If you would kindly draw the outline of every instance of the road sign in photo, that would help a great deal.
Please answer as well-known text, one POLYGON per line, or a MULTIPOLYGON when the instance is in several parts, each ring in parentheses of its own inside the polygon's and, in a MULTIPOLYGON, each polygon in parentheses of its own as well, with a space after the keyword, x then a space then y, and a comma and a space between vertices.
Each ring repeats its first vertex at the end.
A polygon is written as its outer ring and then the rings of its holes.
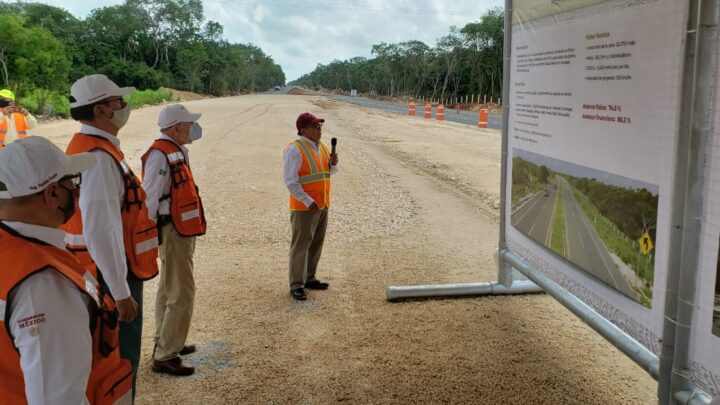
POLYGON ((582 270, 646 307, 651 307, 654 275, 655 238, 658 204, 658 186, 647 183, 513 148, 511 204, 511 224, 522 233, 574 264, 582 270))

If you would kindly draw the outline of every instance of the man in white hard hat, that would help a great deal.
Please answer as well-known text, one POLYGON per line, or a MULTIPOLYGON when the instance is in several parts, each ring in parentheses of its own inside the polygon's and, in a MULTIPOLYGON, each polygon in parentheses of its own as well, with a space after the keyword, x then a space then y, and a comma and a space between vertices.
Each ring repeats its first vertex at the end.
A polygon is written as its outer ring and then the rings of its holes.
POLYGON ((89 170, 97 161, 91 154, 80 154, 69 157, 47 139, 38 137, 29 137, 16 141, 0 151, 0 285, 0 319, 6 324, 0 330, 0 404, 69 404, 96 403, 97 397, 104 397, 106 403, 131 403, 130 383, 123 384, 124 377, 132 371, 129 362, 120 358, 117 348, 117 322, 111 325, 115 312, 112 300, 102 294, 94 277, 85 270, 65 248, 65 234, 57 228, 73 215, 79 194, 81 172, 89 170), (97 392, 106 386, 116 386, 112 392, 97 392))
POLYGON ((157 232, 154 221, 149 217, 145 203, 145 195, 140 182, 125 161, 118 137, 118 133, 128 120, 131 109, 122 97, 134 91, 132 87, 119 87, 104 75, 95 74, 80 78, 71 86, 71 117, 82 124, 79 132, 74 135, 67 148, 67 154, 90 152, 96 156, 98 165, 82 173, 84 182, 79 199, 79 210, 65 226, 68 247, 89 271, 98 274, 100 282, 107 286, 117 304, 120 322, 120 348, 122 356, 132 362, 135 382, 140 357, 142 326, 143 282, 158 274, 157 261, 158 249, 157 232))
POLYGON ((172 104, 164 108, 159 115, 158 124, 161 133, 142 157, 143 171, 143 187, 147 194, 147 205, 150 216, 157 220, 160 236, 160 248, 161 270, 156 302, 156 328, 152 370, 156 372, 174 375, 192 375, 195 369, 182 363, 181 355, 193 353, 196 349, 194 345, 186 345, 194 305, 195 287, 193 275, 193 259, 196 237, 206 234, 206 223, 202 202, 190 168, 187 145, 202 137, 202 128, 197 122, 201 114, 191 112, 181 104, 172 104))

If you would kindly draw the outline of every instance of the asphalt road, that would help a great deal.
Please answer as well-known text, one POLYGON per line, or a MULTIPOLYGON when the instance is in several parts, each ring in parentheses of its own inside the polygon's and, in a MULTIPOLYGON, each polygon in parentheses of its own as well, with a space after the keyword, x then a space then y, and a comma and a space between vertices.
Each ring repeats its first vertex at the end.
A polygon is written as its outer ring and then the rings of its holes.
POLYGON ((566 180, 558 177, 557 182, 564 202, 565 214, 565 235, 566 257, 586 271, 628 296, 635 299, 637 295, 620 272, 604 244, 592 225, 591 221, 585 214, 575 197, 570 186, 566 180))
POLYGON ((528 201, 516 212, 512 214, 511 222, 513 226, 536 241, 546 246, 549 246, 549 240, 550 230, 552 226, 553 212, 555 205, 555 201, 557 193, 552 186, 547 186, 548 193, 540 192, 528 201))
MULTIPOLYGON (((391 103, 383 101, 359 97, 355 97, 332 95, 327 95, 329 98, 340 101, 363 106, 406 115, 408 110, 407 104, 401 103, 391 103)), ((478 124, 478 112, 462 111, 458 112, 453 108, 445 108, 445 120, 475 126, 478 124)), ((502 114, 490 114, 488 121, 488 128, 495 129, 502 129, 502 114)), ((416 106, 416 113, 415 117, 418 119, 423 119, 424 108, 424 104, 418 103, 416 106)), ((435 109, 433 109, 432 119, 435 119, 435 109)))

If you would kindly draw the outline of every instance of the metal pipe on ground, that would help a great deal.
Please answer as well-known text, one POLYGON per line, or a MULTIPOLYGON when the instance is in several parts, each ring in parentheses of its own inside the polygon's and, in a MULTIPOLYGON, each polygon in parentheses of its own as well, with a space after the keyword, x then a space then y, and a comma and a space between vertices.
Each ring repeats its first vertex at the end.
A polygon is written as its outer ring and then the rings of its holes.
POLYGON ((386 296, 388 301, 397 301, 405 299, 462 297, 493 295, 506 295, 536 293, 540 293, 544 291, 532 282, 525 280, 517 280, 508 288, 497 282, 465 283, 449 284, 427 285, 401 286, 390 286, 386 288, 386 296))
POLYGON ((543 274, 531 268, 518 256, 508 249, 499 254, 505 261, 543 289, 606 339, 650 374, 655 379, 659 379, 659 357, 615 325, 600 315, 589 306, 543 274))

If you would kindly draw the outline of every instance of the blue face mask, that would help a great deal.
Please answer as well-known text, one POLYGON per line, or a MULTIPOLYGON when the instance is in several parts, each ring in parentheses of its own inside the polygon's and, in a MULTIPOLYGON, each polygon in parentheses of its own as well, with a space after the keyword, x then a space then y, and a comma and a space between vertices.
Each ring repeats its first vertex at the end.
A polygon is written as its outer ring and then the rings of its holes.
POLYGON ((196 121, 192 126, 190 130, 190 138, 193 142, 199 140, 202 136, 202 128, 196 121))

